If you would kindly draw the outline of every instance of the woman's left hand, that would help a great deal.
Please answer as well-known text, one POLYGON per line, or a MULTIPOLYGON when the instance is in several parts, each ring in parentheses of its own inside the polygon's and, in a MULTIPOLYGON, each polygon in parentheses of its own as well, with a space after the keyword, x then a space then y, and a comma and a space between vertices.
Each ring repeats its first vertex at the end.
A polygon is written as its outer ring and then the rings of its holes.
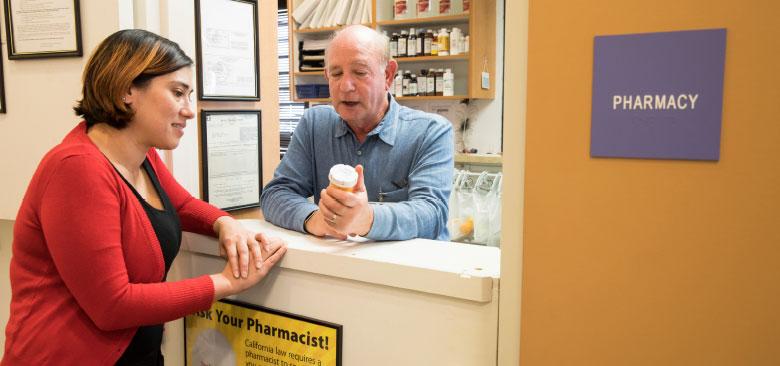
POLYGON ((262 260, 260 244, 257 240, 254 233, 246 229, 236 220, 229 216, 222 216, 215 221, 214 226, 214 231, 218 234, 220 245, 220 255, 227 256, 234 278, 247 278, 249 273, 250 257, 251 252, 257 269, 261 268, 262 264, 262 260))

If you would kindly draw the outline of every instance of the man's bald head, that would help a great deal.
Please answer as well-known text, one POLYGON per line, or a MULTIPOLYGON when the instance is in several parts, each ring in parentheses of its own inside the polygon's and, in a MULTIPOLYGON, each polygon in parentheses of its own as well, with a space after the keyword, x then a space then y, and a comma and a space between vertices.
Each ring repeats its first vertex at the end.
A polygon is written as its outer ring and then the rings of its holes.
POLYGON ((361 25, 350 25, 334 33, 325 51, 325 56, 326 68, 328 61, 328 56, 332 49, 345 46, 359 47, 374 55, 381 69, 386 67, 390 59, 389 50, 388 46, 389 42, 388 38, 374 29, 361 25))

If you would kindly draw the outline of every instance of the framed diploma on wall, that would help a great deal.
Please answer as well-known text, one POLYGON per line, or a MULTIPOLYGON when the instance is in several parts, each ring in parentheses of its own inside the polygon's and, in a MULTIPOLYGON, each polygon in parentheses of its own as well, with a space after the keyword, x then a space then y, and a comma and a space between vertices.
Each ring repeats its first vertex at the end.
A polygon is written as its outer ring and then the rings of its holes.
POLYGON ((203 200, 227 211, 255 207, 259 207, 262 188, 261 129, 261 112, 257 110, 225 110, 213 111, 201 110, 200 140, 201 144, 201 183, 203 200))
POLYGON ((2 49, 0 46, 0 113, 6 113, 6 104, 5 100, 4 83, 4 77, 2 61, 2 49))
POLYGON ((195 8, 198 96, 200 100, 260 100, 258 49, 258 31, 257 2, 250 0, 195 0, 195 8))
POLYGON ((82 56, 82 52, 79 0, 4 0, 8 55, 8 59, 17 59, 82 56))

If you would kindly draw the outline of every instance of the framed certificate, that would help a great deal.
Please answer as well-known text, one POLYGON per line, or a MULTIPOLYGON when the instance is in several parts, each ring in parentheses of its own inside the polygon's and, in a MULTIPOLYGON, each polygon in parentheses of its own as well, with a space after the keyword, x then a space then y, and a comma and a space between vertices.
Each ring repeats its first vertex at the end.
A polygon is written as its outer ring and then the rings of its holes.
POLYGON ((257 2, 253 0, 196 0, 195 4, 198 96, 200 100, 260 100, 258 49, 258 31, 257 2))
POLYGON ((0 113, 6 113, 6 106, 4 88, 4 77, 2 61, 2 48, 0 48, 0 113))
POLYGON ((15 59, 82 56, 79 0, 4 0, 7 37, 8 59, 15 59))
POLYGON ((261 152, 261 112, 257 110, 209 111, 201 110, 200 138, 201 142, 201 183, 203 200, 227 211, 260 206, 262 165, 261 152))

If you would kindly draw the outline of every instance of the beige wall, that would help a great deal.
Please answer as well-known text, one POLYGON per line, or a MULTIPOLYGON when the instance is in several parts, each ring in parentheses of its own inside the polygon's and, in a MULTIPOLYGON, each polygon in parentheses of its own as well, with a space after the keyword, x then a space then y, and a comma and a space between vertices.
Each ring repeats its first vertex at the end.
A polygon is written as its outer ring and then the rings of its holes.
POLYGON ((0 346, 0 359, 4 353, 5 335, 5 327, 8 321, 10 313, 9 309, 11 294, 9 278, 9 269, 11 254, 12 231, 13 221, 0 219, 0 329, 2 329, 0 336, 0 342, 4 346, 0 346))
POLYGON ((617 0, 547 0, 530 2, 527 128, 521 346, 521 365, 780 365, 780 244, 780 123, 780 84, 779 3, 772 1, 743 1, 709 0, 636 2, 617 0), (728 28, 720 162, 589 158, 591 83, 594 35, 633 33, 723 27, 728 28))
POLYGON ((523 196, 526 138, 526 105, 527 91, 526 87, 528 54, 528 0, 512 0, 506 2, 505 32, 512 37, 506 37, 505 48, 506 63, 504 85, 503 152, 503 174, 501 260, 500 307, 498 365, 517 365, 519 360, 521 284, 523 243, 523 196))
POLYGON ((91 50, 109 34, 119 29, 118 3, 114 1, 94 0, 81 0, 82 41, 85 56, 11 61, 7 59, 6 34, 4 29, 1 33, 6 104, 8 112, 0 115, 0 171, 4 172, 0 183, 0 219, 15 219, 16 213, 29 180, 43 155, 63 137, 79 121, 71 109, 80 96, 81 72, 91 50))

